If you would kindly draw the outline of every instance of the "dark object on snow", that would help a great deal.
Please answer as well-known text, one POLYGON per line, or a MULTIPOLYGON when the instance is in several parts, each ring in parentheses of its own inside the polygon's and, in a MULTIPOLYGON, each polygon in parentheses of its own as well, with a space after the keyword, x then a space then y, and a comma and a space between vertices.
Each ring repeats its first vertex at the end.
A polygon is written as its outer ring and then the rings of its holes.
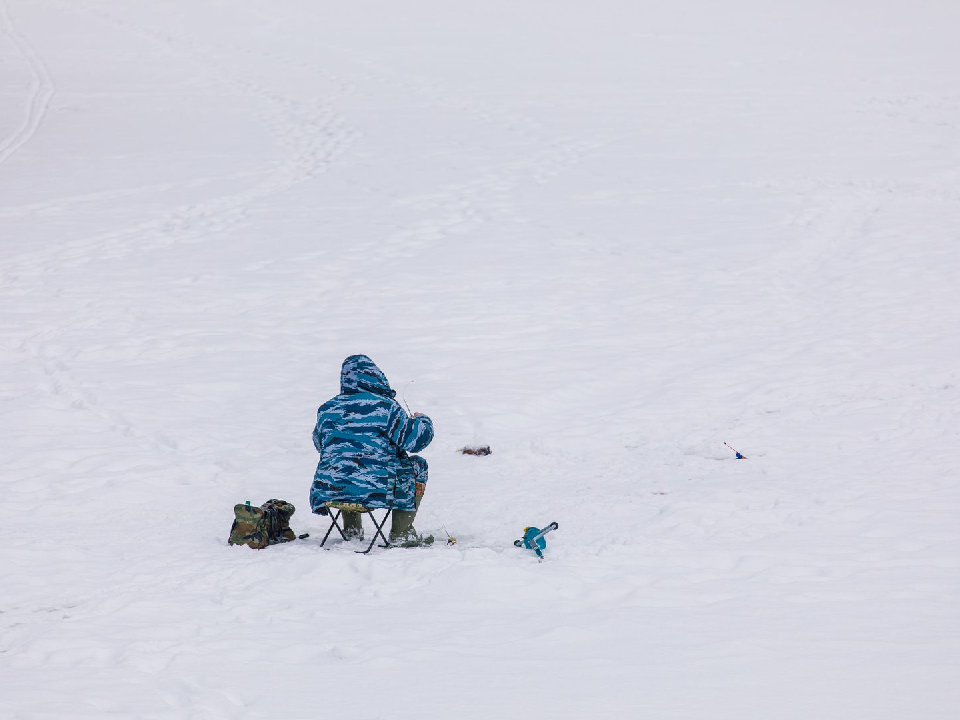
POLYGON ((228 542, 231 545, 247 545, 253 549, 261 549, 269 545, 287 542, 297 539, 296 534, 290 529, 289 520, 296 510, 293 505, 282 500, 270 499, 260 507, 252 506, 248 501, 244 504, 237 504, 234 509, 235 515, 228 542))
POLYGON ((472 447, 468 446, 459 449, 460 453, 465 455, 484 456, 490 455, 492 452, 491 448, 487 444, 487 446, 472 447))

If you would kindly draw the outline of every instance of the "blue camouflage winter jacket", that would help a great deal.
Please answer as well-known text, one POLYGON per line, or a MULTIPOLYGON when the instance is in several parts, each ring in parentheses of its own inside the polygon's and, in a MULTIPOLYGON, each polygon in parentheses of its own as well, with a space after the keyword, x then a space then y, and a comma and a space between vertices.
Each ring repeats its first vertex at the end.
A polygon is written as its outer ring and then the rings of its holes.
POLYGON ((395 395, 382 371, 366 355, 352 355, 344 361, 341 373, 341 393, 318 408, 318 418, 313 434, 314 445, 321 455, 310 491, 311 508, 316 511, 329 501, 355 502, 371 508, 391 508, 401 510, 414 510, 415 482, 427 482, 426 461, 406 454, 422 451, 431 441, 434 434, 432 420, 424 415, 410 417, 394 399, 395 395))

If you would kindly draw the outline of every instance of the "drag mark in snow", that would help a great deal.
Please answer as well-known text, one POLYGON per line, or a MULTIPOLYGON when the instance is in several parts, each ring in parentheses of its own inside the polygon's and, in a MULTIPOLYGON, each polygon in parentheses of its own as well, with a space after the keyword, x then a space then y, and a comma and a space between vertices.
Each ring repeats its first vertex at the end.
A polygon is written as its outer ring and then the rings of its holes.
POLYGON ((55 92, 55 87, 48 70, 41 57, 15 27, 5 0, 0 0, 0 33, 8 37, 28 64, 34 77, 31 83, 23 120, 11 135, 0 141, 0 165, 7 160, 34 137, 46 114, 51 100, 55 92))

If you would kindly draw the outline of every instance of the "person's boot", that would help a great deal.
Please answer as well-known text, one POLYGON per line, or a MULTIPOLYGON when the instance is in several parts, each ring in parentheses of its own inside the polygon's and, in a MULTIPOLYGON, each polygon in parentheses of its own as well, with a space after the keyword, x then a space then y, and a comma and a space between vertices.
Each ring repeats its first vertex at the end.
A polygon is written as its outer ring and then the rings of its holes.
POLYGON ((416 511, 410 511, 394 510, 389 540, 391 545, 408 548, 433 545, 434 539, 432 535, 423 536, 418 534, 413 526, 416 511))
POLYGON ((344 511, 341 516, 344 528, 344 534, 347 541, 356 540, 362 541, 364 538, 361 513, 358 512, 344 511))

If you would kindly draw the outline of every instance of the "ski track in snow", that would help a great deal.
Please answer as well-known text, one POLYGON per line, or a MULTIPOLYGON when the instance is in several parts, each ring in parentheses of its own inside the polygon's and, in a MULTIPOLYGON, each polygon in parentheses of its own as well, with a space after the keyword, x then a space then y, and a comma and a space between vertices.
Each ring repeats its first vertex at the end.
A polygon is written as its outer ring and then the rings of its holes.
MULTIPOLYGON (((0 1, 0 32, 33 75, 22 117, 0 141, 0 488, 15 516, 0 562, 0 718, 307 718, 346 713, 361 718, 614 717, 952 720, 960 710, 960 536, 957 532, 960 320, 953 295, 960 267, 960 156, 952 140, 960 110, 950 79, 925 70, 951 67, 950 8, 853 18, 840 7, 812 22, 781 7, 776 33, 735 3, 721 11, 658 8, 621 18, 610 8, 479 6, 441 12, 429 3, 382 7, 184 3, 61 2, 30 6, 0 1), (306 510, 315 457, 309 438, 316 406, 335 392, 340 359, 353 351, 372 354, 412 405, 437 421, 429 490, 416 525, 438 537, 434 548, 357 554, 348 542, 318 547, 327 523, 306 510), (294 501, 293 528, 312 537, 257 553, 225 545, 234 502, 294 501), (555 521, 543 564, 511 545, 526 525, 555 521), (489 458, 459 456, 457 446, 490 442, 489 458), (54 90, 72 117, 47 112, 54 90), (54 173, 46 159, 78 157, 54 173), (84 56, 74 37, 104 51, 84 56), (748 454, 736 462, 723 440, 748 454), (183 156, 210 145, 206 159, 183 156)), ((0 81, 18 68, 0 63, 0 81)))
POLYGON ((27 38, 20 33, 14 23, 9 10, 8 4, 5 0, 0 3, 0 35, 9 38, 28 66, 33 77, 25 104, 24 116, 20 125, 8 136, 0 139, 0 166, 34 138, 45 117, 56 90, 54 83, 43 59, 36 51, 27 38))

